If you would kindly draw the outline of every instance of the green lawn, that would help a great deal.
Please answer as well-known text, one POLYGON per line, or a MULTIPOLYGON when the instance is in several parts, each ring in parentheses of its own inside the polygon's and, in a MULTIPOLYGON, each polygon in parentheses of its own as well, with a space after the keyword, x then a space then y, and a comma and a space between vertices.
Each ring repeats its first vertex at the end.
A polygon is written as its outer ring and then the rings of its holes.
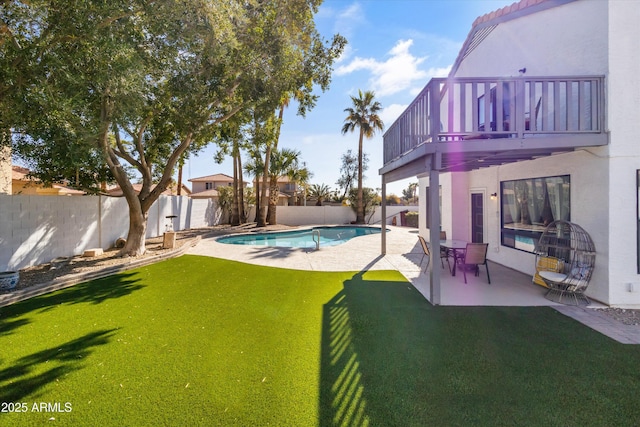
POLYGON ((81 285, 0 309, 0 401, 4 410, 27 409, 20 413, 0 413, 0 425, 41 425, 50 421, 64 425, 119 426, 199 425, 284 426, 345 425, 397 426, 502 425, 588 425, 619 426, 640 424, 640 346, 621 345, 548 308, 432 307, 398 272, 336 273, 296 271, 261 267, 205 257, 186 256, 81 285))

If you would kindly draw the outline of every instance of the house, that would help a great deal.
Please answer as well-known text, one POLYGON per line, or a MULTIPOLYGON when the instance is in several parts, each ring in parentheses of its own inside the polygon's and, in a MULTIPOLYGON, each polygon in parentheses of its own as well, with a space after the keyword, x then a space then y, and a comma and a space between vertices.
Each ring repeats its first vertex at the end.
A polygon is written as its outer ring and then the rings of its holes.
POLYGON ((11 194, 16 195, 34 195, 57 196, 75 196, 87 194, 83 191, 74 189, 61 184, 54 184, 50 187, 45 187, 43 183, 34 178, 29 177, 29 169, 15 165, 11 167, 12 176, 11 189, 11 194))
MULTIPOLYGON (((214 190, 219 187, 224 186, 224 187, 229 186, 229 187, 233 186, 233 177, 227 175, 225 174, 219 173, 215 174, 191 179, 187 180, 192 183, 193 193, 200 193, 209 190, 214 190)), ((247 187, 248 182, 244 182, 244 187, 247 187)))
MULTIPOLYGON (((282 176, 278 178, 277 182, 279 190, 278 206, 284 206, 295 205, 299 202, 302 203, 302 190, 300 186, 295 182, 291 181, 287 176, 282 176)), ((261 186, 254 180, 254 188, 258 189, 261 186)), ((269 194, 269 188, 267 188, 267 194, 269 194)))
MULTIPOLYGON (((610 306, 640 308, 640 151, 635 127, 640 116, 640 54, 636 46, 640 36, 640 2, 573 0, 524 0, 476 19, 447 78, 433 78, 384 135, 384 164, 379 172, 382 177, 383 201, 387 182, 418 176, 421 195, 419 233, 433 243, 432 253, 439 253, 439 231, 446 231, 450 238, 489 244, 488 259, 528 274, 534 274, 535 255, 531 253, 547 222, 561 218, 579 224, 592 236, 597 252, 595 269, 586 295, 610 306)), ((432 267, 430 299, 435 304, 440 304, 440 269, 432 267)), ((383 232, 382 253, 386 250, 383 232)))

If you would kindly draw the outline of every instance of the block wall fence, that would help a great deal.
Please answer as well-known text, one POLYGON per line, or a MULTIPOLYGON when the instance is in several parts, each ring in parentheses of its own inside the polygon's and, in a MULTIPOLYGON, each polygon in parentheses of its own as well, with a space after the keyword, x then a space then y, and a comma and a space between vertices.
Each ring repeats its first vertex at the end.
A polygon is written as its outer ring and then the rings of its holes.
MULTIPOLYGON (((96 248, 108 249, 114 245, 116 239, 127 236, 129 225, 128 206, 124 198, 100 196, 46 196, 0 195, 0 271, 17 270, 38 264, 47 263, 56 258, 80 255, 87 249, 96 248)), ((166 217, 174 214, 173 227, 175 231, 203 228, 219 225, 225 219, 213 199, 193 199, 183 196, 161 196, 149 211, 146 237, 150 238, 162 235, 169 221, 166 217)), ((298 225, 348 224, 356 219, 350 207, 336 206, 277 206, 277 220, 278 224, 298 225)), ((393 216, 406 209, 417 210, 417 207, 387 206, 387 224, 391 224, 393 216)), ((368 222, 372 224, 380 223, 380 206, 368 222)), ((253 210, 248 217, 253 220, 255 214, 253 210)), ((400 224, 399 216, 396 221, 400 224)))

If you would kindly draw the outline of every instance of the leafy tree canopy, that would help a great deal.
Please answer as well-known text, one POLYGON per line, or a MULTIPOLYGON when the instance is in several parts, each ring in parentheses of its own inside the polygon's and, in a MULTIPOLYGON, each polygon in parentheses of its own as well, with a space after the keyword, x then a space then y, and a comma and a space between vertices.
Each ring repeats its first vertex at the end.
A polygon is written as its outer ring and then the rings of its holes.
POLYGON ((314 105, 313 85, 325 88, 329 83, 332 63, 346 42, 339 35, 329 44, 316 31, 313 16, 320 4, 319 0, 291 0, 286 2, 181 0, 115 0, 111 1, 35 0, 27 2, 1 2, 0 7, 0 131, 4 137, 11 129, 20 135, 17 154, 30 160, 37 176, 45 182, 63 177, 79 187, 95 189, 102 180, 115 179, 129 202, 130 230, 124 252, 135 255, 144 251, 144 234, 148 209, 170 182, 176 165, 185 154, 197 152, 210 142, 221 139, 222 123, 247 108, 274 109, 289 92, 300 91, 302 113, 314 105), (144 185, 138 195, 134 192, 127 169, 133 169, 144 185))

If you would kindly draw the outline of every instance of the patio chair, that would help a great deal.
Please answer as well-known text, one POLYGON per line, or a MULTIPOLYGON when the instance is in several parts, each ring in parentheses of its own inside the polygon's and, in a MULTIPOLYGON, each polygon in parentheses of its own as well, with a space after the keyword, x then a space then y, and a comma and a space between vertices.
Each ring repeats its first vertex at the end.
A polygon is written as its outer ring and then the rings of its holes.
MULTIPOLYGON (((453 257, 453 253, 446 248, 441 247, 440 250, 440 256, 442 268, 444 268, 444 264, 443 259, 446 259, 449 269, 450 273, 451 271, 451 265, 449 259, 449 258, 453 257)), ((440 231, 440 241, 447 240, 447 238, 446 231, 440 231)))
POLYGON ((430 263, 431 258, 431 254, 427 243, 423 237, 418 235, 418 238, 421 244, 423 251, 423 256, 422 259, 421 257, 420 266, 423 262, 425 255, 428 259, 427 263, 424 269, 425 274, 430 263))
POLYGON ((577 224, 561 220, 556 220, 547 226, 536 246, 536 266, 553 257, 559 260, 556 268, 550 268, 538 270, 538 275, 544 282, 549 289, 545 295, 547 299, 556 302, 573 305, 590 305, 590 299, 584 294, 590 282, 595 265, 596 255, 596 249, 593 241, 588 233, 577 224))
POLYGON ((486 255, 487 255, 488 243, 467 243, 464 255, 458 259, 458 264, 461 270, 463 271, 465 283, 467 283, 466 274, 467 270, 474 270, 475 276, 479 276, 479 266, 484 265, 486 269, 488 282, 491 285, 490 277, 486 255))

